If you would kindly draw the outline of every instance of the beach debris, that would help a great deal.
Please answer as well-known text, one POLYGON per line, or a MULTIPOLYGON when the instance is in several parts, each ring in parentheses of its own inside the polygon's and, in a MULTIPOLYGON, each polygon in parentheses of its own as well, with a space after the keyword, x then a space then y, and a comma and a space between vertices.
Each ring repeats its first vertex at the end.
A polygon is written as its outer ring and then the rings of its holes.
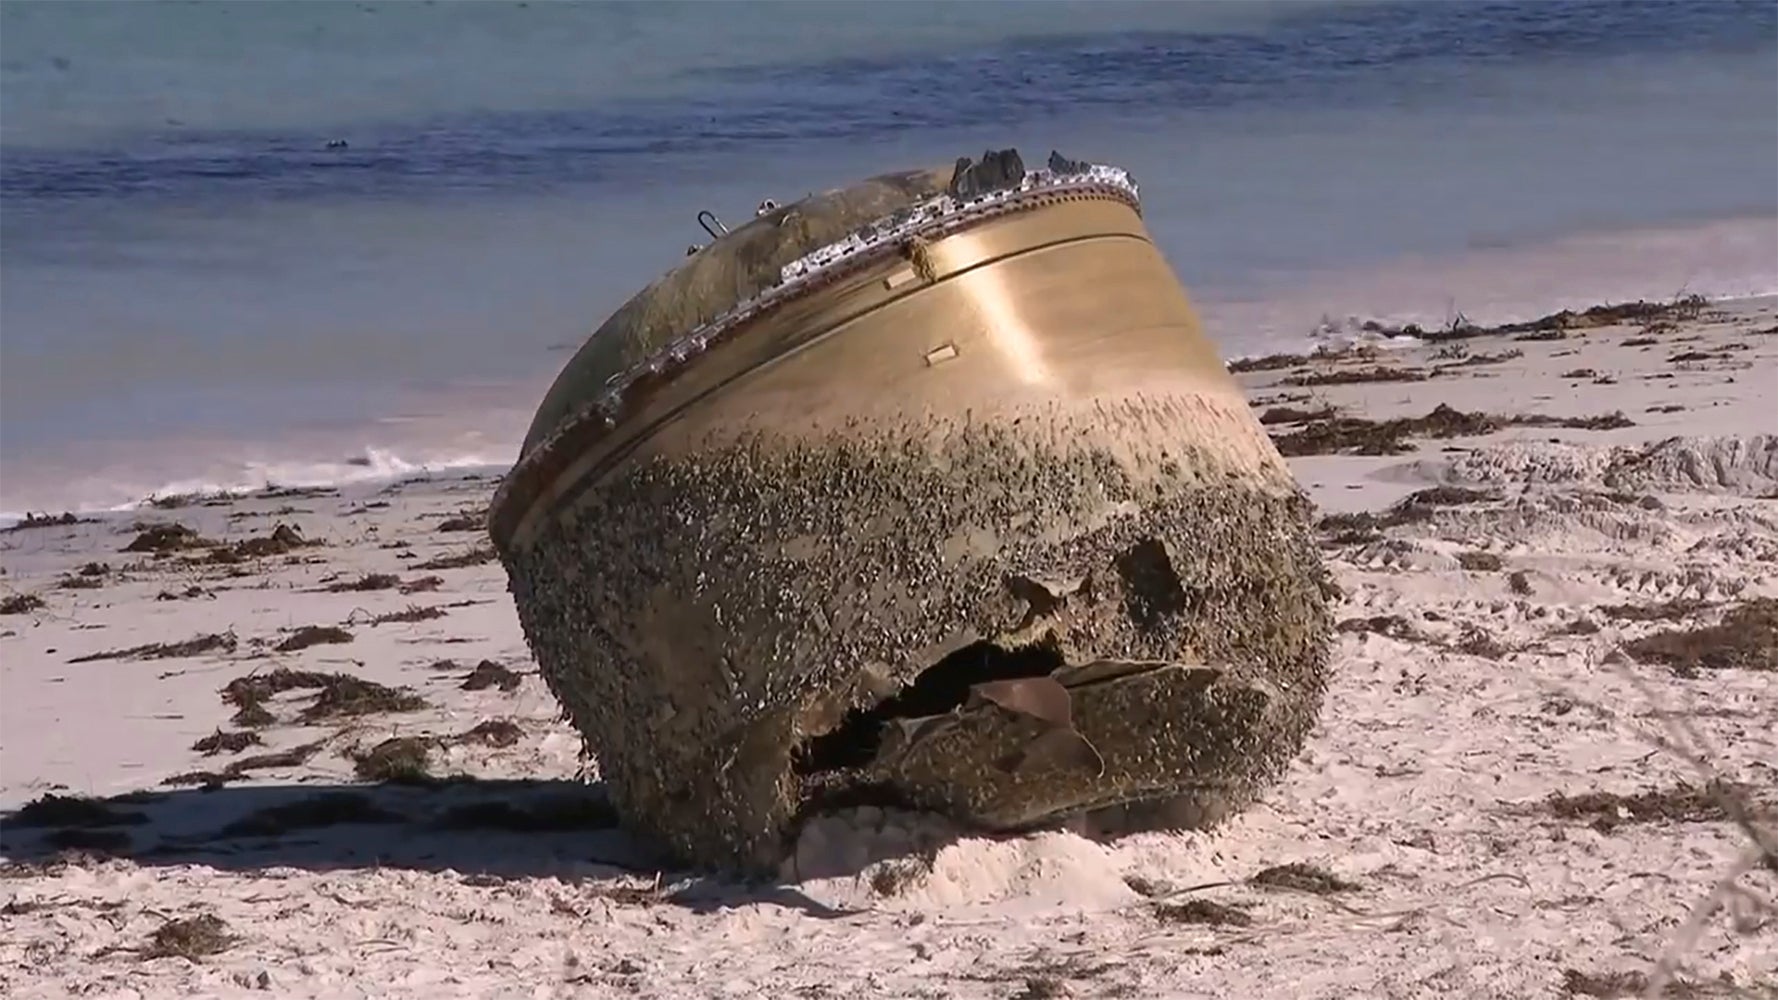
POLYGON ((1599 791, 1570 795, 1554 792, 1543 802, 1543 808, 1556 818, 1585 821, 1600 833, 1609 833, 1622 825, 1661 822, 1712 822, 1732 819, 1723 802, 1745 801, 1747 791, 1743 786, 1717 778, 1702 787, 1681 782, 1671 787, 1628 795, 1599 791))
POLYGON ((436 530, 440 532, 454 532, 477 531, 483 530, 486 525, 483 517, 466 514, 461 514, 444 519, 437 525, 436 530))
POLYGON ((495 561, 497 555, 492 548, 480 547, 457 554, 442 556, 414 564, 413 569, 424 571, 446 570, 464 568, 480 565, 495 561))
POLYGON ((418 578, 402 583, 398 589, 403 594, 427 593, 437 591, 443 583, 442 577, 434 575, 418 578))
POLYGON ((297 652, 316 645, 329 644, 342 644, 352 642, 354 637, 349 631, 338 626, 307 625, 297 628, 293 633, 274 647, 277 652, 297 652))
POLYGON ((1318 895, 1330 895, 1359 890, 1361 886, 1314 865, 1298 862, 1266 868, 1247 879, 1248 884, 1263 887, 1303 892, 1318 895))
POLYGON ((0 533, 12 533, 50 527, 97 523, 96 519, 79 517, 71 512, 65 512, 59 515, 51 515, 44 513, 27 512, 23 518, 13 524, 0 529, 0 533))
POLYGON ((523 681, 521 675, 494 661, 484 659, 465 677, 460 685, 461 689, 471 691, 483 690, 497 685, 501 691, 510 693, 517 690, 523 681))
POLYGON ((1502 570, 1504 565, 1502 558, 1494 553, 1479 551, 1463 551, 1458 553, 1456 557, 1460 567, 1464 570, 1475 572, 1489 572, 1502 570))
POLYGON ((1204 899, 1193 899, 1177 903, 1165 903, 1154 905, 1153 911, 1158 920, 1168 923, 1245 927, 1253 923, 1252 915, 1240 907, 1204 899))
POLYGON ((217 544, 201 537, 196 530, 176 522, 153 523, 142 527, 137 535, 122 551, 128 553, 143 553, 164 554, 184 549, 212 547, 217 544))
POLYGON ((1277 384, 1296 387, 1305 387, 1390 382, 1412 382, 1423 381, 1430 377, 1427 371, 1384 366, 1374 366, 1367 368, 1310 373, 1285 377, 1277 384))
POLYGON ((373 627, 385 624, 398 623, 415 623, 439 619, 449 614, 444 608, 432 606, 409 605, 406 609, 379 614, 369 618, 365 623, 373 627))
POLYGON ((224 952, 233 947, 237 940, 223 920, 211 914, 197 916, 170 921, 155 931, 141 955, 145 960, 177 956, 196 963, 203 958, 224 952))
POLYGON ((299 722, 311 723, 330 718, 386 712, 410 712, 426 707, 425 701, 414 693, 344 674, 297 670, 280 667, 269 671, 235 679, 222 689, 222 700, 240 709, 236 719, 237 724, 256 728, 277 721, 266 706, 276 695, 295 690, 315 690, 316 699, 299 714, 299 722))
POLYGON ((401 583, 399 576, 389 573, 366 573, 354 579, 331 583, 322 588, 323 592, 336 593, 377 591, 398 588, 401 583))
POLYGON ((618 309, 569 361, 538 407, 518 462, 501 483, 486 519, 540 673, 581 734, 632 827, 688 863, 778 873, 798 830, 830 810, 897 801, 979 830, 1023 830, 1075 812, 1107 834, 1218 823, 1277 778, 1312 728, 1325 689, 1333 587, 1314 540, 1308 501, 1201 332, 1165 260, 1141 239, 1114 253, 1095 236, 1141 232, 1135 181, 1117 168, 1056 158, 1034 170, 1010 149, 944 167, 888 174, 817 195, 722 235, 618 309), (1031 246, 1011 244, 957 282, 961 233, 1019 217, 1045 220, 1059 278, 1027 285, 1031 246), (871 286, 896 291, 881 308, 838 330, 819 325, 836 289, 881 264, 871 286), (863 349, 931 310, 960 310, 939 341, 861 365, 863 349), (1027 346, 1012 351, 979 316, 1006 295, 1019 302, 1027 346), (1127 393, 1117 380, 1160 364, 1178 368, 1177 393, 1127 393), (1081 317, 1121 315, 1137 299, 1148 309, 1138 338, 1110 337, 1081 317), (867 367, 905 365, 922 405, 863 376, 867 367), (777 382, 791 350, 811 405, 761 420, 796 392, 777 382), (1044 394, 1080 374, 1103 399, 1044 394), (670 429, 653 416, 696 378, 670 429), (813 323, 783 327, 784 308, 813 323))
POLYGON ((455 738, 455 742, 481 745, 496 748, 506 748, 517 744, 523 737, 524 731, 518 723, 509 719, 494 719, 482 722, 455 738))
POLYGON ((10 615, 23 614, 42 609, 46 606, 42 598, 35 594, 21 592, 8 595, 0 599, 0 615, 10 615))
POLYGON ((1272 407, 1263 412, 1258 419, 1261 424, 1266 425, 1323 421, 1335 418, 1339 413, 1331 404, 1313 410, 1309 410, 1288 406, 1272 407))
POLYGON ((138 825, 147 822, 147 816, 139 812, 118 810, 115 806, 99 800, 77 796, 66 796, 50 793, 30 802, 8 818, 10 824, 23 827, 73 827, 84 828, 138 825))
POLYGON ((253 771, 302 766, 325 746, 325 741, 316 741, 286 749, 239 759, 230 763, 220 771, 194 771, 177 774, 164 779, 162 784, 167 786, 200 785, 213 787, 246 777, 253 771))
POLYGON ((219 728, 213 733, 194 742, 191 749, 207 756, 213 756, 223 753, 237 754, 254 745, 263 745, 263 741, 258 733, 243 730, 239 731, 226 732, 219 728))
POLYGON ((1763 671, 1778 671, 1778 598, 1754 598, 1730 609, 1719 624, 1688 629, 1665 629, 1625 643, 1621 649, 1636 660, 1665 664, 1682 676, 1697 676, 1699 670, 1741 669, 1763 671))
POLYGON ((236 636, 231 632, 213 634, 201 634, 190 639, 174 643, 157 642, 85 655, 71 659, 69 663, 81 663, 120 659, 158 659, 191 657, 213 652, 233 653, 238 645, 236 636))
POLYGON ((1415 450, 1408 437, 1446 438, 1480 436, 1511 427, 1548 427, 1589 430, 1607 430, 1635 426, 1622 412, 1590 417, 1554 417, 1543 415, 1497 415, 1459 410, 1441 403, 1424 416, 1381 420, 1336 416, 1314 421, 1297 431, 1272 436, 1276 448, 1287 457, 1326 454, 1390 455, 1415 450))
POLYGON ((232 543, 219 543, 214 546, 204 560, 211 563, 234 563, 247 560, 287 554, 302 548, 317 546, 322 542, 305 539, 297 529, 287 524, 280 523, 266 536, 253 537, 232 543))
POLYGON ((434 780, 429 768, 430 750, 438 741, 431 737, 394 737, 383 741, 368 751, 355 757, 354 774, 361 781, 415 784, 424 784, 434 780))

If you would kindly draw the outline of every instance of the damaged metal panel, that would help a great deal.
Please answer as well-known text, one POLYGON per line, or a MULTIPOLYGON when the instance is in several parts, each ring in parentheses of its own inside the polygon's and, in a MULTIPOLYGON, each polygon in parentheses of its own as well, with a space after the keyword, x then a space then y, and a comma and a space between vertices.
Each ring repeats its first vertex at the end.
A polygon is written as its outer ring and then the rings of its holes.
POLYGON ((1183 292, 1143 228, 1127 175, 1051 154, 1048 170, 1028 170, 1012 150, 947 170, 896 175, 811 199, 808 213, 854 226, 818 247, 776 236, 771 213, 718 239, 615 315, 556 383, 491 514, 492 529, 541 672, 586 740, 627 821, 699 863, 774 870, 799 821, 829 805, 864 800, 933 809, 983 829, 1020 829, 1072 817, 1099 832, 1209 822, 1243 805, 1296 754, 1319 708, 1327 664, 1327 578, 1310 537, 1308 505, 1200 329, 1183 292), (714 296, 711 273, 735 278, 714 296))

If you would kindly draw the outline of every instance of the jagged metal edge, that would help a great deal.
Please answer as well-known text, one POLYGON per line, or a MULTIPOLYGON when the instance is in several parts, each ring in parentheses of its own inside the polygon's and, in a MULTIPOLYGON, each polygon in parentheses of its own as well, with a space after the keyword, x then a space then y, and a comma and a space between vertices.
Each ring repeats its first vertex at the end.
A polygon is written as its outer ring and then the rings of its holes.
POLYGON ((874 257, 899 250, 909 240, 960 227, 1033 194, 1064 194, 1075 191, 1116 191, 1139 204, 1139 188, 1126 170, 1106 165, 1086 164, 1073 171, 1029 170, 1019 183, 964 200, 943 194, 889 216, 887 225, 877 221, 782 266, 777 284, 735 306, 626 369, 611 376, 599 396, 580 408, 511 469, 490 507, 500 509, 507 500, 507 488, 527 464, 550 451, 556 441, 596 412, 608 427, 615 426, 625 389, 641 378, 680 366, 704 351, 723 334, 838 272, 874 257))

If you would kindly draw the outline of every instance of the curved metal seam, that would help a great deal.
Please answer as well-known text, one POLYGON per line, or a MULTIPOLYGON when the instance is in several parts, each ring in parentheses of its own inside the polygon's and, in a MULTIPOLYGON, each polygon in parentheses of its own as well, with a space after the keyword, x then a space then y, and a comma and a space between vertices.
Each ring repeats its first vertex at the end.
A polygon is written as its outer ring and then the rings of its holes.
MULTIPOLYGON (((571 465, 555 478, 558 483, 570 474, 573 478, 564 489, 552 490, 550 501, 584 483, 597 478, 630 455, 658 430, 677 418, 689 408, 740 380, 784 362, 840 333, 847 326, 912 296, 990 265, 1033 253, 1058 247, 1091 242, 1125 240, 1152 244, 1151 240, 1137 234, 1117 233, 1068 237, 1026 247, 974 263, 945 274, 936 280, 854 312, 829 325, 824 331, 750 367, 735 372, 688 398, 640 428, 625 442, 603 455, 588 468, 576 472, 571 465)), ((511 534, 515 538, 533 511, 549 502, 540 494, 534 497, 511 534)))
MULTIPOLYGON (((638 381, 680 367, 755 319, 791 299, 801 297, 865 269, 899 252, 909 239, 942 239, 993 219, 1067 201, 1108 200, 1121 202, 1141 213, 1135 186, 1126 173, 1111 167, 1094 167, 1085 175, 1071 175, 1060 181, 1047 180, 1049 171, 1034 172, 1020 188, 994 193, 975 202, 960 203, 946 195, 927 204, 954 204, 935 217, 923 214, 889 234, 861 241, 843 253, 825 256, 820 267, 802 273, 739 305, 608 380, 605 392, 579 409, 512 467, 490 504, 495 526, 511 518, 500 516, 522 484, 530 484, 545 461, 564 440, 577 436, 593 421, 615 427, 624 392, 638 381)), ((494 531, 496 543, 504 545, 503 531, 494 531)))

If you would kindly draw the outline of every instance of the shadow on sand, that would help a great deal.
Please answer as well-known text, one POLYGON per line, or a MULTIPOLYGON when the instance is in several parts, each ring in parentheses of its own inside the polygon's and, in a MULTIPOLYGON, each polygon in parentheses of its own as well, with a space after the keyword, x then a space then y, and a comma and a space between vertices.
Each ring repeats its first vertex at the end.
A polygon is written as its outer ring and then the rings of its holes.
POLYGON ((613 881, 638 902, 657 902, 702 911, 755 904, 780 905, 825 918, 847 915, 810 898, 793 886, 744 883, 672 868, 663 854, 623 830, 602 786, 566 781, 442 780, 400 783, 243 785, 129 793, 104 800, 48 795, 17 810, 0 814, 0 879, 51 873, 70 863, 114 856, 145 866, 201 865, 230 872, 293 867, 318 872, 381 868, 460 873, 468 880, 488 884, 529 877, 613 881))

